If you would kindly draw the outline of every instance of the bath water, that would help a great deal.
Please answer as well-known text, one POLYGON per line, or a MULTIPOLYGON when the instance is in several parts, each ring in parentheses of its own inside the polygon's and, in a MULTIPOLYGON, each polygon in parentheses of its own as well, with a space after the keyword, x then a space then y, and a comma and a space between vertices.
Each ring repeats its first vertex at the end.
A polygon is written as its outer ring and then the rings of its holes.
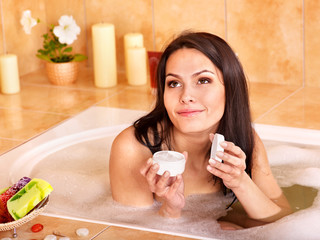
POLYGON ((167 219, 156 214, 160 206, 156 201, 152 207, 143 208, 125 207, 113 201, 111 196, 108 172, 108 159, 112 141, 114 137, 108 137, 102 139, 84 142, 63 149, 45 158, 37 164, 31 173, 31 177, 38 177, 49 181, 54 188, 46 212, 53 214, 62 215, 106 222, 170 233, 180 235, 187 235, 200 238, 231 239, 320 239, 320 231, 318 227, 320 212, 320 198, 318 190, 320 189, 320 150, 315 147, 308 147, 293 145, 280 145, 274 142, 265 142, 272 170, 280 186, 296 199, 295 194, 301 194, 300 201, 292 203, 295 212, 273 223, 243 230, 231 231, 222 230, 216 220, 227 214, 225 208, 233 199, 231 195, 225 196, 220 193, 215 194, 195 195, 187 197, 181 219, 167 219), (305 193, 309 194, 313 199, 304 202, 305 193))

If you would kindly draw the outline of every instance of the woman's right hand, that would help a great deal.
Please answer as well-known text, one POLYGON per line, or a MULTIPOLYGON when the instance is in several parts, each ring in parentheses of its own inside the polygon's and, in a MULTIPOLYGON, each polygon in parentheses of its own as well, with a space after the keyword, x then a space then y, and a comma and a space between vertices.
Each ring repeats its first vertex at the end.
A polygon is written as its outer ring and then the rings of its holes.
POLYGON ((185 206, 184 188, 184 184, 182 176, 180 174, 174 177, 170 177, 170 173, 166 170, 162 176, 156 174, 160 166, 157 163, 153 164, 152 158, 149 158, 146 164, 141 168, 140 172, 146 179, 148 183, 150 191, 152 192, 162 200, 162 206, 159 212, 162 216, 175 218, 180 217, 181 213, 181 209, 185 206))

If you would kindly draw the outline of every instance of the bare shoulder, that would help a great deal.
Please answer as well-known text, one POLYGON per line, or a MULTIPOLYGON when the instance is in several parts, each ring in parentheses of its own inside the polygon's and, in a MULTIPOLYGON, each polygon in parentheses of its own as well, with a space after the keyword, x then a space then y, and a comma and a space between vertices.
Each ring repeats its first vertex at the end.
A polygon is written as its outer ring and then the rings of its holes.
POLYGON ((121 165, 125 165, 129 164, 131 167, 135 165, 139 165, 143 163, 145 159, 152 156, 152 155, 148 148, 143 145, 137 140, 135 136, 134 127, 130 126, 124 130, 114 139, 111 150, 110 160, 110 164, 121 165))
POLYGON ((133 126, 129 126, 129 127, 125 129, 117 135, 113 142, 113 147, 125 149, 130 150, 130 149, 133 150, 133 149, 138 150, 135 148, 143 147, 143 145, 139 143, 135 136, 134 128, 133 126))
POLYGON ((142 144, 136 139, 133 125, 124 130, 114 139, 111 150, 109 164, 109 175, 113 199, 126 205, 139 206, 149 205, 153 203, 153 196, 149 189, 145 179, 140 173, 141 167, 147 162, 148 158, 152 157, 152 154, 148 148, 142 144))

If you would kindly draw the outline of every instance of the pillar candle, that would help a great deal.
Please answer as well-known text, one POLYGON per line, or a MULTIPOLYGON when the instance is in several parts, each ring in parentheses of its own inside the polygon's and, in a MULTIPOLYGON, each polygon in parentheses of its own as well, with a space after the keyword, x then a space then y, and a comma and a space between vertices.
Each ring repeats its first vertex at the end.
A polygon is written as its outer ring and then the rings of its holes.
POLYGON ((143 41, 143 35, 140 33, 127 33, 124 37, 124 47, 125 65, 125 69, 127 80, 128 78, 128 63, 127 58, 128 60, 127 52, 128 48, 137 47, 143 47, 144 42, 143 41))
POLYGON ((146 49, 143 47, 136 47, 132 48, 128 48, 127 50, 128 62, 128 83, 131 85, 143 85, 147 83, 147 70, 146 53, 146 49))
POLYGON ((20 82, 18 70, 17 56, 13 54, 5 54, 0 56, 0 74, 1 88, 1 92, 5 94, 11 94, 18 93, 20 90, 20 82))
POLYGON ((115 34, 114 24, 102 23, 92 25, 93 56, 94 74, 94 81, 96 86, 103 88, 112 87, 117 84, 117 74, 116 57, 115 34))

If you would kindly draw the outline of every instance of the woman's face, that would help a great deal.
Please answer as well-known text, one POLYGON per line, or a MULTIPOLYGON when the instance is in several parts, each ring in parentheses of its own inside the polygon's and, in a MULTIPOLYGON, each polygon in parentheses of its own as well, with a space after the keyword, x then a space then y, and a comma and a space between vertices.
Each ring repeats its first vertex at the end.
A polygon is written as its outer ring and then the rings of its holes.
POLYGON ((225 106, 225 91, 222 74, 218 68, 202 53, 196 49, 182 48, 173 53, 167 60, 164 97, 164 103, 170 119, 175 127, 181 132, 188 133, 216 132, 219 122, 223 115, 225 106))

